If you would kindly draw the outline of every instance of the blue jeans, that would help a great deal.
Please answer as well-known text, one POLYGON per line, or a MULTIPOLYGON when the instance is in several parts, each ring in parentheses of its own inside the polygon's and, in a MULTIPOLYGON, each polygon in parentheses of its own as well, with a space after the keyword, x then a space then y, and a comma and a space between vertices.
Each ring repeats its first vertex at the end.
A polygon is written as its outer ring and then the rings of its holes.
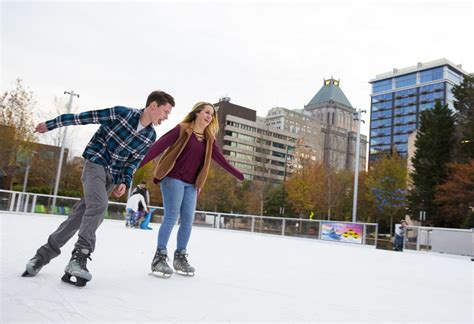
POLYGON ((394 245, 394 250, 398 251, 402 251, 403 249, 403 244, 404 236, 396 235, 394 245))
POLYGON ((191 233, 196 205, 197 195, 197 190, 194 184, 190 184, 170 177, 165 177, 160 183, 163 200, 164 212, 164 218, 160 227, 158 235, 158 250, 166 250, 169 239, 173 228, 180 214, 180 224, 177 236, 177 251, 186 250, 186 249, 191 233))

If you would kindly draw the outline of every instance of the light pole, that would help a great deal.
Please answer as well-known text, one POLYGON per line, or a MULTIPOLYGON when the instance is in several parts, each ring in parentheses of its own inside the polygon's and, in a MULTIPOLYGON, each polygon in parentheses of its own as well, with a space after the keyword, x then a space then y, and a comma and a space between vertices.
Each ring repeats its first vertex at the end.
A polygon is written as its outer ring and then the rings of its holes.
MULTIPOLYGON (((64 130, 61 147, 58 165, 55 184, 53 196, 52 206, 51 211, 52 209, 53 211, 56 206, 56 201, 59 184, 60 179, 64 153, 66 138, 67 132, 67 128, 64 129, 64 130)), ((69 101, 67 107, 67 113, 71 112, 72 103, 74 95, 75 96, 79 98, 79 94, 74 93, 74 91, 65 91, 64 94, 69 94, 69 101)))
POLYGON ((367 112, 364 110, 360 110, 360 109, 355 113, 354 114, 354 119, 357 123, 357 130, 355 160, 355 168, 354 187, 353 204, 352 223, 356 222, 357 216, 357 207, 358 187, 359 166, 360 162, 359 163, 360 155, 360 127, 361 121, 365 122, 361 120, 361 114, 367 112))
POLYGON ((26 189, 28 180, 29 172, 33 156, 38 152, 35 151, 30 152, 32 153, 31 157, 27 158, 26 163, 26 167, 24 179, 23 185, 23 189, 22 192, 26 192, 26 189))
POLYGON ((285 164, 284 169, 283 188, 283 193, 282 202, 281 213, 283 217, 285 214, 285 208, 286 192, 285 183, 286 185, 287 169, 287 165, 289 160, 288 157, 289 149, 289 145, 286 146, 285 164))

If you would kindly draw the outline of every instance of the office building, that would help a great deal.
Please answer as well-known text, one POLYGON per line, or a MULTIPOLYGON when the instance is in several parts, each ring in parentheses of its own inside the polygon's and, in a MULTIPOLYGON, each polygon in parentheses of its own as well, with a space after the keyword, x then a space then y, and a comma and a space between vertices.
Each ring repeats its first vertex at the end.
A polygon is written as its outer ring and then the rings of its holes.
POLYGON ((371 100, 370 145, 369 162, 375 161, 384 154, 391 154, 395 151, 401 156, 407 158, 408 150, 408 135, 418 128, 420 120, 419 115, 422 111, 433 108, 437 100, 453 108, 453 99, 452 86, 460 84, 467 72, 463 70, 461 65, 457 65, 445 59, 434 61, 423 63, 419 62, 417 65, 401 69, 393 69, 393 71, 377 75, 374 79, 369 81, 372 87, 371 100))

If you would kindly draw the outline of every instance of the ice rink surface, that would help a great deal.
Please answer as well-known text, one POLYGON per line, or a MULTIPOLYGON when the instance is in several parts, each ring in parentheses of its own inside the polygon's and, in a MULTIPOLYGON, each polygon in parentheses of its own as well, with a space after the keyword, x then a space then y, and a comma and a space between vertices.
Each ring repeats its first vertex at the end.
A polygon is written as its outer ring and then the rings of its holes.
MULTIPOLYGON (((122 221, 105 220, 97 232, 97 246, 87 266, 93 277, 85 288, 79 288, 62 283, 60 279, 76 238, 72 239, 63 249, 61 255, 43 268, 36 277, 24 278, 20 276, 27 262, 63 220, 62 216, 0 213, 1 239, 1 323, 30 322, 88 322, 240 322, 255 321, 278 322, 439 322, 473 323, 473 262, 469 258, 431 253, 411 252, 400 253, 347 244, 252 233, 194 227, 188 250, 190 263, 196 268, 196 277, 186 277, 175 274, 168 280, 150 276, 150 264, 155 251, 158 224, 151 224, 152 230, 128 229, 122 221)), ((174 229, 168 248, 171 255, 175 247, 177 227, 174 229)))

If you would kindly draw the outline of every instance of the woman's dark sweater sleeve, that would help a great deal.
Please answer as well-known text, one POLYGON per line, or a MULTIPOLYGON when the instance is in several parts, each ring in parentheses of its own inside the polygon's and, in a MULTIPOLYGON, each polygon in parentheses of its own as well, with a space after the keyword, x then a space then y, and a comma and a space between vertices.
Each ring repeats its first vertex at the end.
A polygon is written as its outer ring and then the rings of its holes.
POLYGON ((231 165, 229 163, 221 153, 215 142, 213 143, 212 158, 217 164, 218 164, 225 170, 241 181, 244 180, 244 175, 237 169, 231 165))
POLYGON ((180 130, 180 126, 178 124, 176 127, 169 131, 157 140, 150 148, 146 154, 139 167, 142 167, 150 161, 152 160, 162 153, 170 146, 175 142, 176 142, 179 137, 180 130))

